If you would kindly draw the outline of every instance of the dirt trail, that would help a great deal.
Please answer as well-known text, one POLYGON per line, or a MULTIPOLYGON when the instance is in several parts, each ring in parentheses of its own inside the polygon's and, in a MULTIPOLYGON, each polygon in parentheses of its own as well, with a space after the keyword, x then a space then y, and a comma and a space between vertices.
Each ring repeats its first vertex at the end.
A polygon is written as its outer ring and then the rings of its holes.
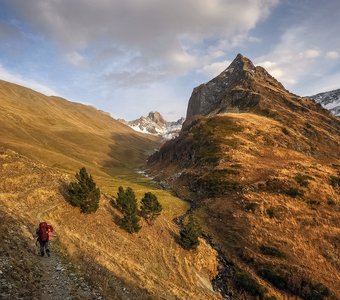
MULTIPOLYGON (((38 245, 36 251, 38 268, 41 270, 41 284, 42 288, 40 300, 52 300, 85 299, 83 300, 92 299, 103 299, 103 298, 100 292, 89 285, 82 276, 78 274, 75 267, 71 263, 67 263, 62 257, 60 250, 56 241, 57 237, 55 234, 50 244, 51 256, 49 257, 45 256, 41 257, 38 245)), ((49 207, 43 211, 38 212, 36 216, 39 221, 43 220, 44 216, 59 206, 61 204, 57 204, 49 207)))
POLYGON ((59 257, 57 252, 52 252, 51 257, 37 257, 39 268, 41 271, 41 284, 42 288, 40 300, 81 299, 103 299, 100 293, 89 286, 81 276, 71 271, 73 267, 69 264, 65 265, 59 257))

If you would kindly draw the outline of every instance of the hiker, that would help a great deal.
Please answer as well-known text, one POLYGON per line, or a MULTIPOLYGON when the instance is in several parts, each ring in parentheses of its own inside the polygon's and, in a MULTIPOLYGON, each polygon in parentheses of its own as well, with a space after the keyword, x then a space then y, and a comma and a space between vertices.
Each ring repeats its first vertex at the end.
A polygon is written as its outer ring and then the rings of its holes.
POLYGON ((47 222, 41 222, 39 225, 39 226, 36 231, 38 237, 37 240, 39 242, 40 246, 40 253, 43 258, 44 255, 46 251, 47 256, 50 257, 49 242, 52 238, 52 234, 54 231, 53 227, 51 224, 47 224, 47 222))

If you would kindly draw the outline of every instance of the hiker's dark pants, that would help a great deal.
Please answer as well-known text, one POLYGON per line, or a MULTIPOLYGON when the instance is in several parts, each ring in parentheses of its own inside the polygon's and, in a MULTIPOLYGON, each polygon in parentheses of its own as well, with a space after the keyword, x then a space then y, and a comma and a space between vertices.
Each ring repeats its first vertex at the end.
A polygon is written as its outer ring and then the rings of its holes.
POLYGON ((49 242, 47 241, 39 241, 40 247, 40 252, 43 257, 44 254, 46 250, 46 254, 49 254, 49 242))

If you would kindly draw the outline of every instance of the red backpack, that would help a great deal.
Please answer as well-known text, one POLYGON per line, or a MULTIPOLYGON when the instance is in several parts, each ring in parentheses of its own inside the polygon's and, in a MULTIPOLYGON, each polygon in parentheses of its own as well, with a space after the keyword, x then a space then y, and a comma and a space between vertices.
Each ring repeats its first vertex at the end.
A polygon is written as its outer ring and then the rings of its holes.
POLYGON ((38 234, 39 240, 42 241, 48 241, 49 234, 48 231, 48 226, 46 222, 41 222, 39 225, 38 234))

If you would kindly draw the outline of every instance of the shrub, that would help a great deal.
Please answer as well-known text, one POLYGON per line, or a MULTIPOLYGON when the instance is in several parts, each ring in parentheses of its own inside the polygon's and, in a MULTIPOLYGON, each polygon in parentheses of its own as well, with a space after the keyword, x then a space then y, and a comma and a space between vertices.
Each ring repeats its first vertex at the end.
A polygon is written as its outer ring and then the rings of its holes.
POLYGON ((326 288, 323 284, 319 283, 312 282, 305 279, 301 281, 301 296, 303 299, 314 300, 321 300, 329 296, 330 293, 327 287, 326 288))
POLYGON ((293 274, 288 270, 284 267, 279 265, 264 264, 259 266, 258 275, 272 284, 276 287, 282 290, 285 290, 304 299, 309 300, 322 300, 330 295, 329 289, 322 284, 314 282, 307 279, 301 274, 292 282, 293 274))
POLYGON ((308 187, 309 185, 309 180, 310 180, 313 178, 307 175, 298 174, 295 178, 296 181, 300 186, 304 187, 308 187))
POLYGON ((200 225, 197 220, 191 215, 190 215, 188 223, 184 225, 180 232, 180 235, 179 242, 182 247, 186 249, 196 249, 199 244, 199 238, 202 234, 202 230, 200 225))
POLYGON ((242 164, 238 163, 230 165, 231 168, 242 168, 242 164))
POLYGON ((262 286, 254 279, 249 275, 242 271, 240 270, 236 272, 235 276, 235 280, 236 286, 238 289, 246 291, 246 292, 255 297, 260 297, 260 299, 263 299, 265 294, 267 290, 262 286))
POLYGON ((335 188, 340 186, 340 177, 336 176, 330 176, 330 182, 331 186, 333 186, 335 188))
POLYGON ((100 193, 100 189, 96 187, 96 184, 93 179, 92 176, 88 174, 85 167, 82 167, 79 171, 75 176, 78 181, 71 182, 68 188, 69 201, 71 205, 75 206, 80 207, 82 213, 93 213, 98 209, 99 205, 100 193))
POLYGON ((228 194, 232 191, 238 191, 242 190, 242 185, 238 181, 234 179, 230 179, 226 170, 215 170, 208 173, 194 180, 193 181, 190 187, 192 191, 200 193, 205 195, 209 197, 216 197, 222 195, 228 194))
POLYGON ((276 287, 283 290, 288 288, 289 283, 290 273, 286 270, 282 268, 279 266, 275 266, 267 264, 263 265, 257 273, 258 273, 258 275, 272 284, 276 287))
POLYGON ((332 198, 328 198, 327 200, 327 204, 332 206, 335 205, 336 205, 335 199, 334 201, 332 198))
POLYGON ((270 207, 266 210, 267 215, 271 218, 284 219, 287 212, 287 208, 283 206, 279 206, 273 207, 274 206, 270 207))
POLYGON ((319 200, 311 199, 307 201, 307 204, 312 205, 320 205, 320 201, 319 200))
POLYGON ((270 218, 274 218, 274 208, 272 207, 268 208, 266 211, 267 214, 270 218))
POLYGON ((287 255, 278 249, 274 247, 262 245, 260 246, 260 250, 262 254, 277 257, 282 258, 286 258, 287 256, 287 255))
POLYGON ((152 224, 154 221, 160 214, 162 210, 162 207, 157 198, 153 193, 149 192, 147 193, 145 193, 145 194, 141 201, 142 202, 141 211, 141 212, 143 216, 149 224, 152 224))
POLYGON ((254 213, 258 208, 259 206, 259 204, 254 202, 250 202, 245 205, 245 209, 246 211, 250 211, 254 213))
POLYGON ((303 191, 301 191, 296 188, 292 188, 288 189, 285 193, 289 196, 295 198, 299 196, 303 196, 303 191))
POLYGON ((282 128, 282 132, 286 135, 289 135, 289 132, 287 128, 282 128))

